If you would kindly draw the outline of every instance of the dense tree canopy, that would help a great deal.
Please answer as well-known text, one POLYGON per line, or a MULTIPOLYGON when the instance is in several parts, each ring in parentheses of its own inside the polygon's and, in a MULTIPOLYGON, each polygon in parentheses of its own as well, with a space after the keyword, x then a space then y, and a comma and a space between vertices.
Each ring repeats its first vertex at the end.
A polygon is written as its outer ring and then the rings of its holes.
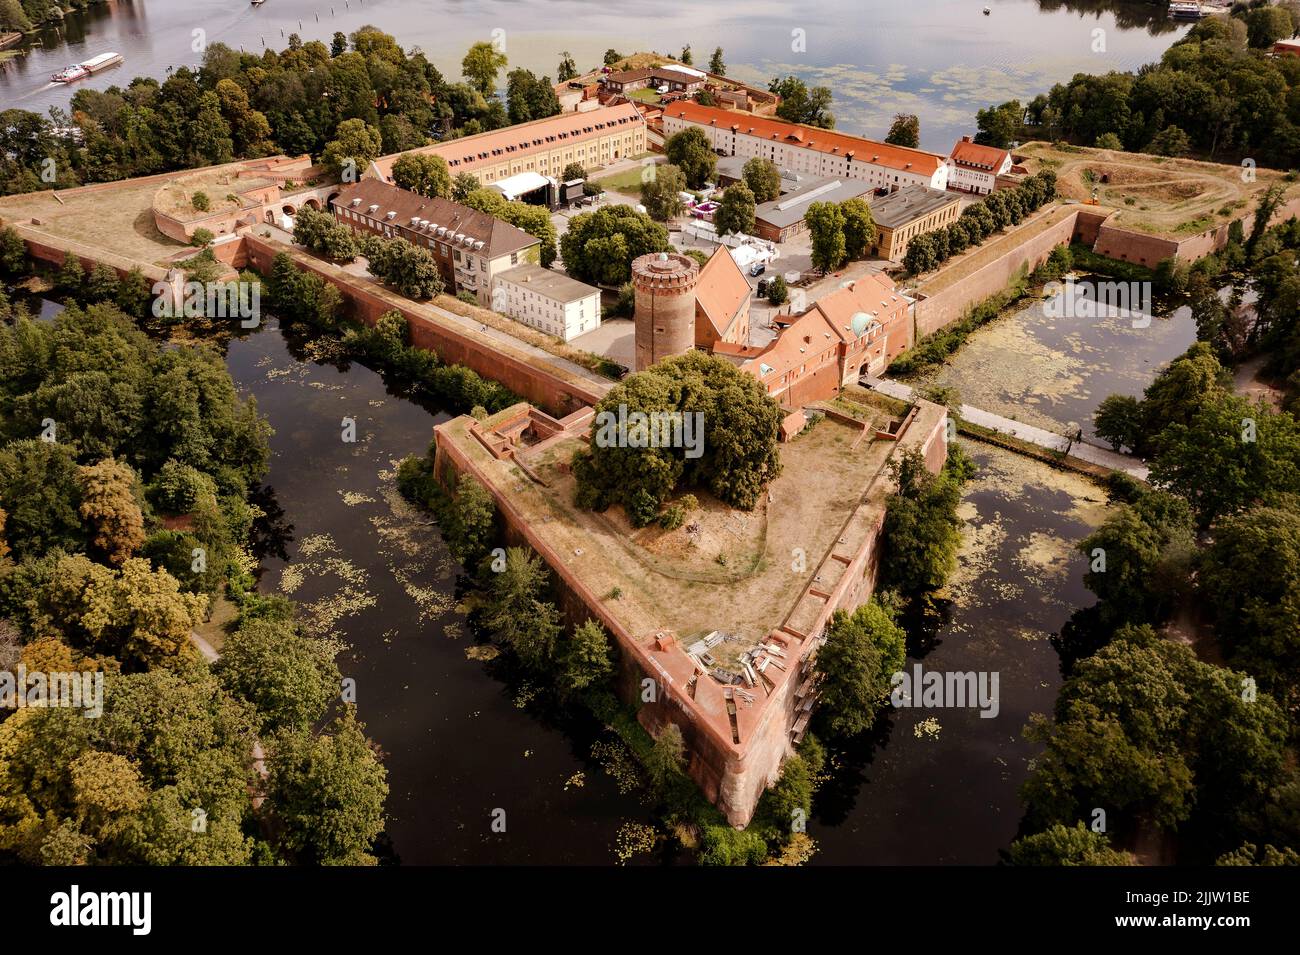
POLYGON ((610 205, 591 213, 581 213, 571 218, 567 231, 560 241, 560 253, 569 274, 582 280, 608 286, 620 286, 631 279, 631 262, 643 254, 670 251, 667 229, 630 206, 610 205))
POLYGON ((703 487, 731 506, 751 510, 757 503, 764 487, 781 472, 777 436, 782 415, 778 404, 767 395, 759 382, 723 359, 695 351, 663 361, 622 381, 597 406, 597 421, 620 421, 617 434, 594 426, 590 448, 574 459, 581 506, 599 509, 622 503, 638 525, 654 519, 660 505, 678 488, 703 487), (628 416, 619 417, 621 405, 631 412, 699 415, 704 429, 699 457, 688 457, 684 446, 685 441, 655 441, 628 416), (658 447, 637 446, 652 443, 658 447))
POLYGON ((902 669, 906 656, 906 634, 882 607, 873 601, 861 606, 851 614, 836 610, 826 631, 826 641, 817 653, 816 667, 823 676, 821 705, 826 722, 832 733, 842 736, 856 735, 874 724, 878 712, 888 701, 892 674, 902 669))

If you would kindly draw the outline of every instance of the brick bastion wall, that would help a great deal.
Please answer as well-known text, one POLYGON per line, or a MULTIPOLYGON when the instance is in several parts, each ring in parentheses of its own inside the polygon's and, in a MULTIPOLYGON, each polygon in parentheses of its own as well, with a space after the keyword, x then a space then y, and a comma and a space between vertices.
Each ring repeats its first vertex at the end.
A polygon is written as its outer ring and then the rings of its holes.
MULTIPOLYGON (((514 440, 526 429, 560 438, 584 436, 591 420, 589 408, 558 422, 525 405, 517 405, 483 424, 465 415, 435 427, 435 474, 449 488, 463 475, 473 475, 494 497, 510 544, 526 544, 540 555, 552 570, 566 619, 572 623, 595 618, 611 633, 619 650, 617 691, 622 701, 638 708, 638 721, 654 735, 670 722, 680 727, 687 748, 687 773, 734 827, 747 825, 765 788, 777 778, 798 726, 806 722, 816 684, 812 663, 832 613, 837 610, 850 611, 872 596, 878 573, 885 498, 894 485, 883 466, 843 526, 840 535, 808 577, 786 619, 774 622, 765 642, 781 648, 785 669, 767 668, 773 683, 764 698, 762 688, 753 689, 754 706, 742 706, 725 687, 701 672, 671 631, 632 632, 619 616, 618 601, 606 601, 578 574, 567 549, 552 531, 556 521, 530 522, 518 500, 520 482, 537 481, 515 456, 514 440), (647 679, 655 685, 654 701, 643 702, 647 679)), ((946 459, 946 410, 920 400, 902 422, 895 449, 917 447, 934 470, 946 459)), ((536 450, 558 438, 549 437, 536 450)))
POLYGON ((445 362, 464 365, 483 376, 497 381, 552 414, 563 415, 601 400, 611 385, 577 376, 524 350, 445 316, 433 309, 391 292, 368 278, 357 276, 286 245, 247 232, 242 236, 243 254, 233 262, 238 268, 247 265, 269 275, 275 255, 283 251, 291 255, 300 269, 311 272, 338 288, 353 318, 373 326, 384 312, 397 310, 408 319, 412 346, 433 350, 445 362))
MULTIPOLYGON (((914 307, 914 341, 923 338, 962 318, 970 308, 1004 289, 1021 269, 1031 271, 1044 262, 1055 246, 1074 241, 1088 246, 1099 255, 1152 268, 1165 259, 1191 262, 1223 249, 1227 245, 1231 222, 1183 239, 1172 239, 1124 229, 1122 212, 1080 204, 1057 207, 1070 212, 1040 232, 1027 223, 1022 228, 1027 238, 933 295, 925 295, 925 284, 933 284, 942 274, 942 269, 920 286, 921 294, 914 307)), ((1281 204, 1270 221, 1272 226, 1300 213, 1300 197, 1281 204)), ((1247 236, 1251 233, 1254 211, 1238 216, 1247 236)), ((964 257, 954 260, 949 268, 962 268, 964 257)))

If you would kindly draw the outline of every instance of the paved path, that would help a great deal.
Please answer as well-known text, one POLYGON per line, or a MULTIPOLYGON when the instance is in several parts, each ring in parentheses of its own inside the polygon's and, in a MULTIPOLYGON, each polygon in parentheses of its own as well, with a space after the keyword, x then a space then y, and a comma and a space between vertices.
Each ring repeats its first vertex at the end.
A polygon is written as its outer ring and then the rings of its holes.
MULTIPOLYGON (((1080 441, 1074 441, 1063 435, 963 404, 959 410, 960 417, 970 423, 1053 451, 1062 452, 1075 459, 1112 470, 1121 471, 1145 482, 1150 470, 1137 458, 1080 441)), ((865 376, 860 380, 864 386, 900 400, 911 401, 915 390, 902 382, 865 376)))

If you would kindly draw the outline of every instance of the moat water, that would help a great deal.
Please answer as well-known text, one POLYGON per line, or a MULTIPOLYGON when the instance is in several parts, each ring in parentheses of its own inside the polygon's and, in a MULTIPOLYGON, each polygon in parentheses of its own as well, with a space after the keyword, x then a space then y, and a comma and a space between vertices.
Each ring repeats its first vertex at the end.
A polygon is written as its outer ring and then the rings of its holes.
MULTIPOLYGON (((392 483, 397 460, 428 448, 434 424, 446 417, 392 392, 375 371, 313 361, 274 324, 229 346, 227 366, 242 391, 253 395, 276 431, 268 482, 293 529, 286 560, 267 558, 263 589, 288 593, 304 604, 309 625, 338 634, 352 649, 340 663, 358 681, 359 713, 385 752, 391 787, 389 836, 402 863, 613 863, 620 827, 652 821, 636 793, 621 793, 598 750, 606 735, 580 715, 560 715, 539 705, 528 686, 466 653, 474 645, 455 595, 456 568, 426 516, 405 506, 392 483), (507 809, 507 834, 492 834, 489 823, 493 808, 507 809), (357 420, 357 443, 340 440, 344 415, 357 420)), ((1050 712, 1059 683, 1056 655, 1048 640, 1075 608, 1092 602, 1082 585, 1083 561, 1071 547, 1101 519, 1103 495, 1094 485, 1026 459, 973 443, 967 446, 982 469, 965 494, 963 513, 970 523, 944 621, 911 649, 926 668, 1000 672, 1001 702, 997 718, 981 719, 976 711, 894 711, 882 728, 835 757, 836 768, 818 796, 808 830, 820 847, 813 862, 885 864, 992 863, 1013 837, 1021 815, 1017 792, 1035 748, 1019 737, 1030 712, 1050 712)), ((640 853, 632 861, 651 864, 663 858, 640 853)))
POLYGON ((696 66, 706 65, 715 46, 723 46, 730 76, 764 85, 775 75, 790 73, 832 89, 838 129, 882 138, 896 112, 920 115, 922 147, 946 154, 960 135, 973 132, 975 110, 1013 98, 1028 99, 1077 74, 1134 69, 1157 58, 1187 27, 1168 20, 1162 4, 1108 0, 917 0, 904 4, 879 0, 826 0, 794 6, 776 2, 708 5, 684 0, 661 0, 647 18, 645 5, 631 0, 480 0, 272 0, 256 8, 243 0, 110 0, 33 36, 26 55, 0 62, 0 108, 18 107, 45 113, 52 105, 66 109, 75 88, 125 86, 137 74, 162 78, 178 64, 198 64, 203 43, 219 42, 251 52, 285 47, 289 33, 328 42, 336 30, 349 33, 368 23, 395 35, 403 48, 420 47, 449 80, 459 80, 461 56, 473 41, 500 39, 513 67, 520 66, 554 77, 561 51, 569 51, 581 68, 599 63, 605 50, 654 50, 673 55, 690 43, 696 66), (126 62, 71 87, 48 83, 49 75, 65 66, 114 49, 126 62))
MULTIPOLYGON (((274 429, 268 496, 280 532, 263 560, 262 589, 295 598, 308 631, 337 636, 347 648, 338 661, 345 676, 356 679, 359 715, 384 753, 391 791, 384 851, 388 861, 406 864, 613 864, 626 830, 654 822, 641 793, 622 785, 607 731, 582 714, 558 712, 496 660, 479 660, 457 593, 457 569, 427 515, 407 506, 395 489, 397 461, 428 449, 434 425, 447 416, 397 393, 372 369, 312 357, 311 346, 270 321, 258 331, 226 342, 226 365, 242 394, 252 395, 274 429), (505 809, 506 833, 492 832, 492 813, 505 809), (344 417, 356 421, 356 442, 343 441, 344 417)), ((1104 517, 1103 492, 1082 479, 988 446, 964 443, 981 468, 964 493, 965 540, 941 618, 913 631, 908 667, 999 673, 999 713, 986 720, 975 710, 888 710, 877 729, 835 752, 807 828, 819 847, 812 864, 993 864, 1015 835, 1021 814, 1017 793, 1036 749, 1020 737, 1030 713, 1050 712, 1061 678, 1049 639, 1074 609, 1093 602, 1081 583, 1084 563, 1072 546, 1104 517)), ((672 862, 663 852, 631 855, 633 865, 672 862)), ((60 306, 47 300, 28 300, 34 311, 51 318, 60 306)))

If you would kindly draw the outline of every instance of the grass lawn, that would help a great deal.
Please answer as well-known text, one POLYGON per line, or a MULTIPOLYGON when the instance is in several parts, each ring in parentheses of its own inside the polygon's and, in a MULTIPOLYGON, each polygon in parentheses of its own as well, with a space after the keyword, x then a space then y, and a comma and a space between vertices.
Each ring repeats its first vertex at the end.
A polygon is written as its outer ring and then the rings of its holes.
POLYGON ((634 196, 639 196, 643 170, 642 166, 636 166, 624 170, 616 174, 600 179, 598 183, 606 189, 634 196))

